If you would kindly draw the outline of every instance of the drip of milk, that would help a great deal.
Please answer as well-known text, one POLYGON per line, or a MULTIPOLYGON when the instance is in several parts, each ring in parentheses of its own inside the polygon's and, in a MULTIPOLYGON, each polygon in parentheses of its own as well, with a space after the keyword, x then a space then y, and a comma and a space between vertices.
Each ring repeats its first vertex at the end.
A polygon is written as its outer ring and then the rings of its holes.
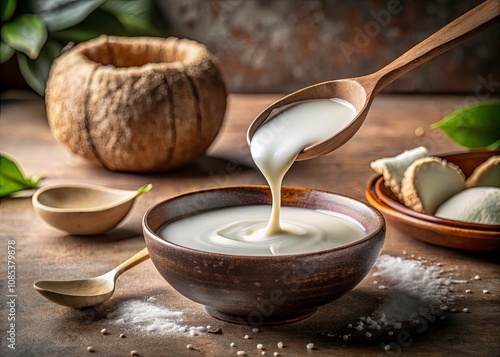
POLYGON ((366 230, 358 221, 335 212, 294 207, 281 207, 281 184, 284 176, 301 151, 314 144, 319 143, 336 134, 348 125, 356 115, 354 107, 349 103, 340 99, 321 99, 303 102, 280 112, 257 130, 251 142, 251 154, 256 164, 266 178, 272 193, 272 207, 255 205, 231 207, 204 212, 172 222, 162 227, 158 233, 168 241, 187 247, 199 250, 217 253, 239 255, 271 255, 298 254, 330 249, 351 243, 366 236, 366 230))
POLYGON ((280 113, 263 125, 255 132, 250 145, 252 158, 266 179, 270 187, 272 195, 272 211, 267 229, 266 236, 283 233, 283 229, 280 224, 281 186, 283 178, 300 152, 308 147, 321 142, 336 134, 347 126, 357 114, 352 104, 344 100, 335 98, 336 99, 325 99, 313 100, 300 103, 280 113))

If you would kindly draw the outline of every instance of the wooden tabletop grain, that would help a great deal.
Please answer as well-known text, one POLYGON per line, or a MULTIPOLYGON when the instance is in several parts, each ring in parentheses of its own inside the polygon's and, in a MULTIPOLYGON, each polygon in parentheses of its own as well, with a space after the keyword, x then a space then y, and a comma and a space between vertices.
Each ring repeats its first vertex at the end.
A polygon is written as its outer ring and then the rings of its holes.
MULTIPOLYGON (((440 263, 445 275, 465 282, 453 285, 444 319, 422 319, 416 323, 404 323, 399 331, 387 328, 372 331, 372 336, 348 327, 362 316, 368 316, 386 299, 390 289, 384 290, 374 283, 373 271, 350 293, 322 308, 309 319, 286 325, 260 328, 256 333, 249 327, 224 323, 207 315, 202 306, 186 299, 166 284, 149 260, 119 277, 115 295, 103 305, 76 311, 48 302, 31 287, 34 282, 43 279, 68 279, 101 275, 144 247, 141 231, 141 218, 148 207, 161 200, 197 189, 227 185, 264 184, 264 179, 252 164, 245 140, 247 126, 261 110, 280 96, 274 95, 230 95, 224 127, 205 157, 185 168, 172 172, 148 175, 110 172, 70 153, 52 137, 46 119, 44 102, 41 98, 10 93, 2 96, 0 127, 0 152, 15 158, 28 175, 44 173, 43 185, 64 181, 82 182, 132 190, 150 182, 154 189, 138 199, 131 213, 118 228, 104 235, 88 237, 69 236, 50 227, 35 215, 29 198, 2 199, 0 206, 0 279, 2 341, 0 356, 129 356, 133 349, 141 356, 236 356, 237 351, 245 351, 248 356, 259 356, 256 344, 263 343, 267 355, 296 356, 499 356, 500 279, 498 255, 453 250, 427 244, 399 234, 389 226, 382 254, 424 261, 424 265, 433 266, 440 263), (222 334, 199 333, 198 337, 180 333, 161 336, 134 329, 133 321, 127 326, 114 326, 108 314, 128 300, 148 301, 159 307, 182 312, 185 326, 220 326, 222 334), (8 258, 15 259, 15 275, 8 266, 8 258), (314 343, 315 350, 306 350, 307 343, 314 343), (110 332, 106 335, 99 333, 104 327, 110 332), (281 349, 276 346, 280 340, 286 346, 281 349), (87 346, 92 346, 95 352, 87 352, 87 346), (118 337, 123 332, 127 338, 118 337), (185 348, 192 343, 193 349, 185 348)), ((476 99, 469 96, 384 96, 376 99, 362 128, 346 145, 331 154, 312 160, 296 163, 285 178, 284 184, 328 190, 366 201, 364 191, 367 181, 374 175, 369 166, 371 160, 396 154, 423 144, 434 154, 464 151, 428 125, 476 99), (422 127, 425 133, 418 137, 414 131, 422 127)))

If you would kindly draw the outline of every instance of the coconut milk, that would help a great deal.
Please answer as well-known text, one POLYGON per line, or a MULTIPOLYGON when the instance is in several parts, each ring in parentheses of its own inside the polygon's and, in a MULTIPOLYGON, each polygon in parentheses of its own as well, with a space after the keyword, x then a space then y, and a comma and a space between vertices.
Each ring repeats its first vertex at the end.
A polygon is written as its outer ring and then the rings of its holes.
POLYGON ((319 211, 294 207, 281 207, 281 185, 284 176, 301 151, 334 135, 348 125, 356 115, 354 107, 348 102, 338 99, 319 99, 300 103, 279 113, 258 129, 251 142, 251 154, 257 166, 266 178, 272 192, 272 206, 242 206, 219 209, 202 213, 170 223, 159 230, 158 234, 173 243, 199 250, 217 253, 239 255, 276 255, 305 253, 329 249, 348 244, 367 236, 364 227, 354 219, 331 211, 319 211))
POLYGON ((209 252, 236 255, 249 255, 253 256, 299 254, 330 249, 351 243, 366 236, 366 232, 363 226, 352 218, 332 211, 322 211, 293 207, 281 207, 282 223, 283 231, 269 236, 265 235, 271 209, 269 205, 249 205, 232 207, 208 211, 175 221, 164 226, 158 233, 168 241, 186 247, 209 252))
POLYGON ((272 211, 266 234, 268 236, 283 232, 280 222, 281 186, 283 178, 300 152, 311 145, 321 142, 334 135, 347 126, 357 114, 352 104, 340 99, 321 99, 303 102, 277 115, 258 129, 251 140, 251 154, 254 161, 266 179, 270 187, 273 199, 272 204, 272 211))

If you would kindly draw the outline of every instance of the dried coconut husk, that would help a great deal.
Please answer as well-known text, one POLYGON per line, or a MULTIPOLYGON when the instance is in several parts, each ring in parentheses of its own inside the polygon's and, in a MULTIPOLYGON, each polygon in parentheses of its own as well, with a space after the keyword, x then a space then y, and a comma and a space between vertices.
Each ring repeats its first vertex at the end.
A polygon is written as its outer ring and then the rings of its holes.
POLYGON ((420 158, 407 168, 404 174, 401 185, 401 194, 403 203, 408 207, 418 212, 434 214, 441 204, 457 193, 465 189, 465 176, 459 167, 441 158, 435 157, 420 158))
POLYGON ((466 184, 468 188, 481 186, 498 187, 500 188, 500 155, 496 155, 491 157, 486 161, 477 167, 469 178, 467 179, 466 184))
POLYGON ((222 124, 226 107, 226 87, 217 66, 215 57, 201 44, 187 39, 102 36, 96 39, 85 42, 64 53, 53 64, 47 84, 46 94, 47 114, 53 136, 72 151, 115 171, 161 171, 179 167, 201 156, 214 140, 222 124))

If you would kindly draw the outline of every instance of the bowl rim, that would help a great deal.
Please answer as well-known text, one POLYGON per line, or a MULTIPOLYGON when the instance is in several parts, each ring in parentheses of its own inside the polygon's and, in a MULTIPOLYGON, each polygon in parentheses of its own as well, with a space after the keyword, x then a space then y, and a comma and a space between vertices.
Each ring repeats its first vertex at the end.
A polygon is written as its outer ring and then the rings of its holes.
MULTIPOLYGON (((436 226, 445 227, 451 229, 455 228, 484 233, 489 232, 500 232, 500 225, 474 223, 448 219, 442 218, 428 214, 414 211, 382 192, 380 188, 384 185, 382 175, 375 175, 369 179, 366 187, 365 194, 369 200, 370 198, 376 202, 380 209, 387 211, 393 210, 406 218, 410 218, 425 222, 436 226)), ((392 215, 394 213, 388 212, 392 215)))
MULTIPOLYGON (((325 250, 295 254, 271 255, 239 255, 211 252, 192 248, 173 243, 160 237, 155 231, 153 231, 147 222, 147 219, 154 210, 172 200, 179 199, 187 196, 196 195, 201 193, 219 191, 229 191, 237 189, 252 190, 258 190, 269 189, 268 185, 238 185, 234 186, 221 186, 196 190, 180 194, 158 202, 151 206, 143 215, 142 224, 143 232, 157 243, 168 246, 177 250, 220 259, 235 258, 245 260, 257 259, 262 260, 288 260, 295 257, 307 257, 325 254, 343 250, 358 245, 362 244, 382 234, 384 242, 385 238, 386 224, 384 216, 374 207, 370 204, 354 198, 344 195, 325 190, 292 186, 282 186, 282 190, 284 189, 300 191, 313 191, 336 196, 345 199, 353 201, 363 206, 373 214, 376 221, 376 229, 365 237, 345 245, 325 250)), ((148 247, 148 239, 146 239, 146 244, 148 247)))
POLYGON ((34 207, 47 212, 61 214, 65 213, 69 214, 92 213, 99 213, 111 209, 128 201, 131 197, 126 197, 100 206, 90 207, 78 207, 66 208, 47 205, 43 203, 40 199, 42 195, 48 194, 53 191, 68 189, 85 190, 92 190, 106 192, 118 192, 129 191, 133 192, 133 190, 119 189, 87 183, 73 182, 63 182, 59 183, 53 183, 42 186, 35 191, 32 197, 32 204, 34 207))

